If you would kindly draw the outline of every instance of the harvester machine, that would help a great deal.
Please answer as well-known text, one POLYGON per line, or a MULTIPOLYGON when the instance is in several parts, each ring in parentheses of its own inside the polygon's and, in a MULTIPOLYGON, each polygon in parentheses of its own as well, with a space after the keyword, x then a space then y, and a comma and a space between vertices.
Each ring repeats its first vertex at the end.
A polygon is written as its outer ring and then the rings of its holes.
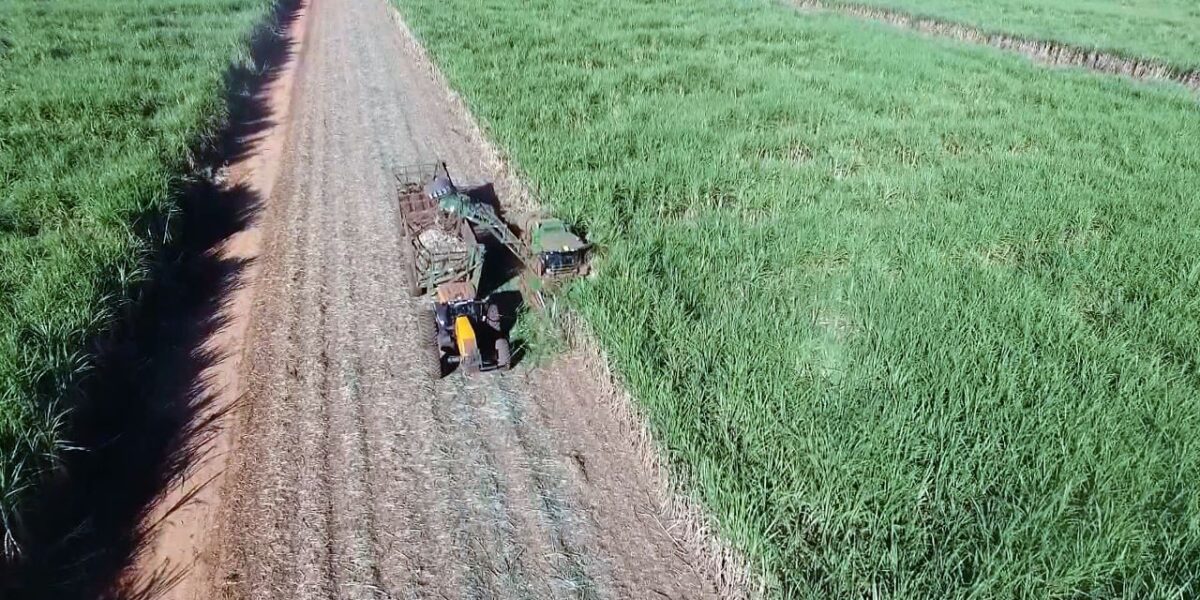
POLYGON ((540 279, 555 281, 571 278, 587 276, 590 272, 589 257, 590 245, 570 230, 563 221, 552 217, 533 216, 526 218, 522 228, 523 240, 530 253, 528 262, 529 266, 540 279))
POLYGON ((586 276, 589 271, 587 258, 590 246, 567 228, 561 220, 542 216, 531 216, 526 218, 521 225, 522 236, 517 236, 508 225, 489 204, 472 198, 459 190, 453 183, 443 162, 434 178, 434 196, 440 208, 448 214, 460 217, 490 235, 506 248, 541 279, 558 281, 574 276, 586 276))

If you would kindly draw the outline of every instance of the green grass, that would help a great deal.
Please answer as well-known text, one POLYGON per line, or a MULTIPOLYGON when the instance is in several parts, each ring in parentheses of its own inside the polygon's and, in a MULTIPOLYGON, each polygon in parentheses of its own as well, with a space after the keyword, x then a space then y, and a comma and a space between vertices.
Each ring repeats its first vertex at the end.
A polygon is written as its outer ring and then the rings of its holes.
POLYGON ((1200 107, 1183 91, 1078 72, 1044 70, 1000 51, 932 39, 833 15, 804 14, 766 0, 585 1, 581 0, 397 0, 407 18, 486 128, 562 216, 582 224, 602 247, 598 278, 575 285, 568 301, 591 322, 681 476, 782 598, 1185 598, 1200 595, 1200 435, 1200 107))
POLYGON ((888 9, 911 15, 974 26, 989 32, 1002 33, 1031 39, 1058 42, 1086 49, 1103 50, 1131 58, 1153 59, 1180 69, 1191 70, 1200 69, 1200 3, 1191 0, 982 0, 829 0, 830 5, 869 6, 888 9))
POLYGON ((28 488, 61 451, 64 413, 88 364, 87 343, 103 332, 146 276, 148 261, 165 234, 163 225, 173 206, 172 192, 188 170, 188 154, 219 127, 224 117, 223 78, 233 61, 245 61, 250 31, 267 16, 269 0, 6 0, 0 4, 0 514, 6 527, 28 488))

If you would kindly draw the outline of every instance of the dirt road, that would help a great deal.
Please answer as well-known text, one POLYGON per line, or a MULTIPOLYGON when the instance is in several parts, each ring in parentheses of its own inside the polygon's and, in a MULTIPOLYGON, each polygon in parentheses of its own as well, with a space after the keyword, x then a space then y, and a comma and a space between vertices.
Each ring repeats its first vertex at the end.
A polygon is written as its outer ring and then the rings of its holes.
POLYGON ((502 203, 509 190, 474 136, 471 124, 452 110, 447 94, 403 35, 384 0, 311 0, 291 105, 289 131, 268 211, 262 270, 251 319, 245 403, 232 430, 237 433, 209 570, 209 597, 303 599, 357 598, 712 598, 713 586, 696 573, 657 506, 654 485, 613 414, 595 401, 595 381, 565 360, 535 369, 524 366, 509 374, 466 379, 456 374, 437 382, 423 375, 416 302, 406 296, 391 170, 399 165, 445 159, 464 181, 493 182, 502 203))

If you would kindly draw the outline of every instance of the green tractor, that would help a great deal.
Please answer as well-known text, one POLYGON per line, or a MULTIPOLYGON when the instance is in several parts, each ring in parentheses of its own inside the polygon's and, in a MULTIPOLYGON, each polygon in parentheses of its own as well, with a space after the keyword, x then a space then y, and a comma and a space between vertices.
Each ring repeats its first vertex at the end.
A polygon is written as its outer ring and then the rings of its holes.
POLYGON ((530 260, 529 266, 542 280, 557 281, 574 277, 583 277, 588 275, 590 270, 588 253, 591 246, 570 230, 561 219, 535 216, 526 219, 522 231, 522 239, 528 249, 530 260))

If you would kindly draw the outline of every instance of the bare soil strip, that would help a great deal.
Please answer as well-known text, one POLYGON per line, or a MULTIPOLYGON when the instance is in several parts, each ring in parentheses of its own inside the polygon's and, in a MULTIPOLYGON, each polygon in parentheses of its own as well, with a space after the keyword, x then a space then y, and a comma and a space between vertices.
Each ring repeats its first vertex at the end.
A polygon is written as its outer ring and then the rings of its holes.
POLYGON ((577 353, 539 368, 468 379, 456 374, 435 382, 425 376, 418 301, 407 297, 392 173, 400 165, 444 159, 463 182, 493 183, 501 203, 518 196, 515 185, 426 62, 396 25, 390 8, 381 0, 311 0, 278 177, 268 204, 261 270, 252 315, 243 395, 217 529, 207 584, 190 598, 710 598, 718 595, 695 558, 672 533, 678 525, 662 510, 656 481, 627 437, 610 435, 623 426, 599 400, 606 388, 576 364, 585 358, 577 353))
POLYGON ((1193 91, 1200 91, 1200 71, 1179 69, 1155 60, 1131 58, 1107 52, 1082 48, 1056 42, 1025 38, 990 32, 967 25, 924 17, 917 17, 903 12, 861 5, 824 2, 820 0, 788 0, 800 9, 834 13, 875 21, 936 36, 989 46, 1018 53, 1040 64, 1058 67, 1079 67, 1102 73, 1122 76, 1144 82, 1173 82, 1193 91))

